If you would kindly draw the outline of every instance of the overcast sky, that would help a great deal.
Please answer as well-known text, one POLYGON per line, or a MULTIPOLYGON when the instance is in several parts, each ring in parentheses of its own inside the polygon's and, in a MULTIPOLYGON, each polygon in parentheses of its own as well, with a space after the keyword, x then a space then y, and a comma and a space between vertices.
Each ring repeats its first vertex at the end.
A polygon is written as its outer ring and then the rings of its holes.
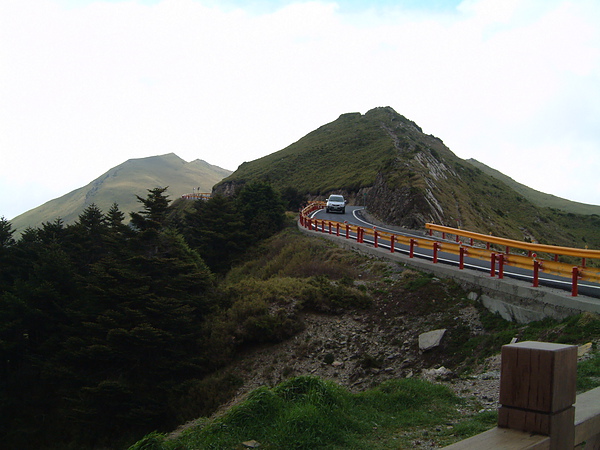
POLYGON ((200 159, 233 171, 240 165, 283 148, 346 112, 365 112, 377 106, 388 106, 420 125, 425 133, 437 136, 459 157, 476 159, 533 188, 584 203, 600 205, 600 3, 596 0, 389 0, 385 1, 189 0, 1 0, 0 13, 0 215, 8 219, 89 183, 107 170, 131 158, 139 158, 173 152, 188 161, 200 159))

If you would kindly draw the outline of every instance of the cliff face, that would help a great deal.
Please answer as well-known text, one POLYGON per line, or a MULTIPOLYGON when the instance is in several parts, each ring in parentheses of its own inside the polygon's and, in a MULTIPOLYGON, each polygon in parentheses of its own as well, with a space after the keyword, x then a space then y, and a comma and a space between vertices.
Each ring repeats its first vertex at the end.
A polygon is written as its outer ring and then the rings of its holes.
POLYGON ((415 229, 421 228, 425 222, 430 222, 442 223, 444 220, 442 207, 432 195, 428 200, 427 195, 409 186, 399 187, 390 186, 385 175, 379 174, 374 185, 369 191, 367 198, 367 206, 370 213, 375 215, 384 222, 398 225, 403 227, 415 229))

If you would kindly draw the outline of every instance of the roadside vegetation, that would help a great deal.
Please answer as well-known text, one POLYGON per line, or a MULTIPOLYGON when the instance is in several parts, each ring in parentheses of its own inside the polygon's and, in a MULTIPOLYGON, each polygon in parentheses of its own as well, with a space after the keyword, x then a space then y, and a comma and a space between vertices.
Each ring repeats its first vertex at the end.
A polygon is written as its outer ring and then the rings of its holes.
MULTIPOLYGON (((513 325, 477 307, 455 283, 339 248, 330 242, 305 236, 297 230, 277 191, 266 183, 250 183, 233 198, 215 197, 209 201, 171 206, 164 188, 150 189, 146 198, 139 198, 140 210, 131 214, 131 227, 123 224, 124 215, 115 204, 106 214, 91 204, 73 225, 64 226, 59 219, 27 231, 15 242, 9 221, 0 220, 0 399, 2 444, 9 448, 71 449, 100 448, 236 448, 242 441, 257 440, 263 448, 397 448, 425 437, 441 444, 482 431, 495 423, 494 413, 482 412, 474 399, 460 399, 446 387, 417 379, 420 369, 442 363, 463 378, 514 337, 580 344, 594 341, 594 353, 600 336, 598 316, 582 315, 563 322, 547 321, 526 325, 513 325), (351 390, 325 377, 307 376, 291 366, 289 354, 262 370, 279 374, 229 409, 219 409, 233 399, 247 380, 248 371, 227 369, 249 351, 291 341, 304 331, 309 315, 326 319, 328 326, 299 343, 310 361, 329 371, 351 346, 349 340, 337 347, 326 347, 324 333, 348 316, 364 330, 356 334, 357 346, 348 357, 348 368, 354 370, 365 388, 351 390), (448 328, 448 337, 439 349, 409 362, 403 376, 386 376, 384 345, 398 354, 409 350, 418 329, 448 328), (475 327, 460 315, 468 309, 482 322, 475 327), (190 420, 195 424, 178 433, 169 433, 190 420)), ((598 359, 592 357, 580 364, 582 390, 598 385, 598 359)))

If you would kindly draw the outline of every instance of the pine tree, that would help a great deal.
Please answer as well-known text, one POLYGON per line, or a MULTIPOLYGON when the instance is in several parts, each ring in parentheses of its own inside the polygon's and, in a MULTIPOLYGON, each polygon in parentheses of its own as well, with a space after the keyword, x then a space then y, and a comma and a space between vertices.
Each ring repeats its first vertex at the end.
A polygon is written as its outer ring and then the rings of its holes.
POLYGON ((245 226, 243 216, 232 199, 218 195, 208 200, 199 200, 194 203, 194 211, 185 213, 184 224, 184 234, 191 247, 197 250, 212 270, 219 273, 223 273, 229 269, 231 265, 252 243, 250 234, 245 226))
POLYGON ((106 242, 108 231, 108 226, 104 214, 95 204, 91 204, 80 214, 77 221, 72 225, 67 227, 67 241, 71 248, 70 253, 80 269, 87 270, 90 264, 100 259, 106 253, 106 242))
POLYGON ((242 212, 246 226, 255 239, 260 240, 267 238, 284 228, 285 220, 285 210, 279 194, 269 183, 256 181, 248 184, 240 191, 236 198, 237 208, 242 212))
POLYGON ((138 200, 143 206, 143 210, 139 212, 134 212, 130 213, 132 225, 139 230, 156 229, 162 228, 166 223, 166 215, 170 200, 168 200, 168 196, 164 194, 168 187, 148 189, 148 194, 146 198, 136 196, 138 200))
POLYGON ((12 265, 11 257, 13 253, 15 242, 13 235, 15 231, 12 228, 12 224, 3 217, 0 217, 0 292, 2 292, 6 289, 13 283, 15 274, 12 265))

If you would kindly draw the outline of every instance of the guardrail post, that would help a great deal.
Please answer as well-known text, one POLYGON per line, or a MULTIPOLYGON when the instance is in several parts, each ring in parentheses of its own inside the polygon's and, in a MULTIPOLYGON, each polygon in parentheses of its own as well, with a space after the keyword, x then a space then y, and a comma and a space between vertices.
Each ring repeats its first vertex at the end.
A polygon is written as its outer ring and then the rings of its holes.
POLYGON ((490 276, 493 277, 495 276, 496 256, 496 254, 495 253, 491 253, 491 263, 490 272, 490 276))
POLYGON ((416 242, 415 240, 411 238, 410 240, 410 244, 409 257, 412 258, 414 257, 414 247, 416 242))
POLYGON ((539 275, 540 263, 535 258, 534 260, 533 280, 533 287, 538 287, 539 285, 539 275))
POLYGON ((433 263, 437 263, 438 261, 438 251, 440 243, 436 242, 433 245, 433 263))
POLYGON ((393 253, 395 252, 395 235, 391 235, 390 240, 390 252, 393 253))
POLYGON ((378 234, 376 229, 375 227, 373 228, 374 232, 374 247, 377 248, 378 248, 378 234))
POLYGON ((461 246, 460 247, 459 251, 460 255, 459 264, 459 269, 464 269, 464 264, 465 248, 461 246))
POLYGON ((336 222, 336 236, 340 236, 340 223, 338 222, 336 222))
POLYGON ((328 223, 329 234, 332 234, 332 224, 330 220, 328 223))
POLYGON ((504 256, 503 254, 499 254, 498 257, 498 277, 499 279, 503 279, 504 275, 504 256))
POLYGON ((573 267, 572 272, 572 294, 570 294, 574 297, 578 296, 578 283, 579 271, 577 267, 573 267))
POLYGON ((575 437, 574 417, 575 411, 573 405, 576 400, 576 382, 577 346, 539 342, 527 341, 519 343, 504 345, 501 352, 500 405, 498 413, 498 427, 507 428, 550 436, 550 449, 573 449, 575 437))
POLYGON ((345 223, 345 238, 348 239, 349 239, 349 229, 350 227, 346 220, 344 223, 345 223))

